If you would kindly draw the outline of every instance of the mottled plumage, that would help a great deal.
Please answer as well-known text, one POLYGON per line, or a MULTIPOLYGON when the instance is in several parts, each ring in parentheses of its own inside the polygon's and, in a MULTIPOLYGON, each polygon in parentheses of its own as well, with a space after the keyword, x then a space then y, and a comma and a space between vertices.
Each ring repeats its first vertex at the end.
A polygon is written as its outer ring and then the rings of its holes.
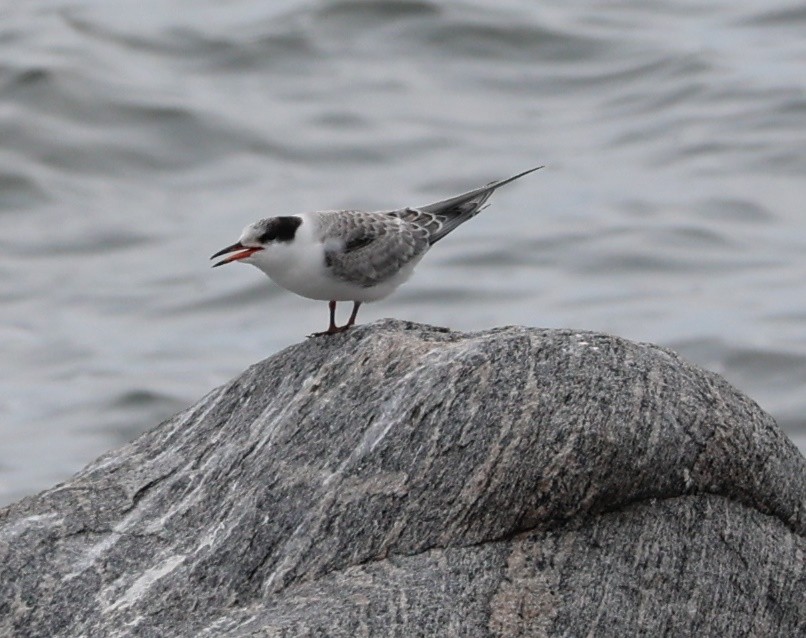
POLYGON ((324 251, 325 265, 336 278, 365 287, 371 287, 391 278, 406 264, 416 257, 421 256, 430 247, 428 230, 391 213, 383 214, 354 211, 334 211, 317 214, 324 251))

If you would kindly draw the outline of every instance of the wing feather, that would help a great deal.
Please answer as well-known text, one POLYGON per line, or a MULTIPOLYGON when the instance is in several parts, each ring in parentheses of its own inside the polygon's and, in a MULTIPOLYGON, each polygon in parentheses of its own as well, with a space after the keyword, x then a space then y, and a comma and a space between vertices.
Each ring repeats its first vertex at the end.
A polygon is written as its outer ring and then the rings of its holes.
POLYGON ((395 275, 404 266, 429 248, 428 231, 419 225, 410 223, 397 216, 386 213, 353 211, 335 211, 319 214, 320 237, 325 247, 325 264, 335 278, 365 287, 369 287, 382 283, 395 275))
POLYGON ((432 245, 484 209, 487 201, 498 188, 543 167, 536 167, 506 179, 496 181, 454 197, 417 208, 409 207, 391 211, 369 212, 347 210, 318 213, 320 237, 325 249, 325 264, 335 278, 365 287, 372 287, 393 277, 402 267, 425 252, 432 245))

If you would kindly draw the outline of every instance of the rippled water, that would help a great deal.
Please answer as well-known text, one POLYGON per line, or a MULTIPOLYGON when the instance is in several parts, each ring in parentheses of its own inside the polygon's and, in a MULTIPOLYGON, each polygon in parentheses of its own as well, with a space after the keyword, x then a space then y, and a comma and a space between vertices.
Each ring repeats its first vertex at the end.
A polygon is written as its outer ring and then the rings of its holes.
POLYGON ((74 1, 12 3, 0 9, 0 498, 4 503, 63 479, 103 451, 157 423, 256 361, 326 325, 327 307, 281 291, 250 266, 209 270, 208 255, 235 240, 244 225, 262 216, 336 207, 380 208, 428 202, 544 162, 548 168, 497 193, 490 209, 440 244, 396 296, 362 309, 362 320, 391 316, 470 330, 508 323, 599 330, 670 346, 693 361, 722 374, 772 413, 801 447, 806 448, 806 10, 793 2, 655 0, 650 2, 411 1, 74 1))

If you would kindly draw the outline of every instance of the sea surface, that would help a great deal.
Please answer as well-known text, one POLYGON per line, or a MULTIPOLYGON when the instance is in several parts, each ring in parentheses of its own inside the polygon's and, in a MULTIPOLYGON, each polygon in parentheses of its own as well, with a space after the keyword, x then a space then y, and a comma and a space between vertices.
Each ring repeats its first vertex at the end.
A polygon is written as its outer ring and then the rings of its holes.
POLYGON ((285 293, 254 268, 238 264, 210 271, 209 255, 236 240, 245 224, 264 216, 346 207, 376 209, 428 203, 542 163, 546 168, 498 191, 490 208, 437 246, 397 295, 361 309, 362 322, 389 316, 471 331, 506 324, 597 330, 672 347, 691 361, 723 375, 773 415, 803 451, 806 442, 806 5, 792 0, 505 1, 213 0, 28 1, 0 3, 0 505, 63 480, 104 451, 133 438, 258 361, 327 325, 327 305, 285 293))

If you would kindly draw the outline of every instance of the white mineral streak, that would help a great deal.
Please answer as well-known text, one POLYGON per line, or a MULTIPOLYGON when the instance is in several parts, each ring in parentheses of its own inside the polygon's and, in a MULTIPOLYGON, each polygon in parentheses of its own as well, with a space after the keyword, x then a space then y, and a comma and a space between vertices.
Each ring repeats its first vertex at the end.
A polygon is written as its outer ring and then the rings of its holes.
POLYGON ((33 515, 16 521, 4 528, 0 528, 0 543, 9 543, 22 533, 29 530, 33 526, 41 526, 43 522, 48 521, 50 526, 57 526, 63 519, 58 513, 48 513, 50 514, 33 515))
POLYGON ((166 559, 162 559, 158 565, 147 570, 140 575, 123 594, 123 595, 105 609, 103 613, 112 613, 119 609, 132 606, 139 599, 159 580, 172 571, 185 560, 186 555, 175 555, 166 559))

